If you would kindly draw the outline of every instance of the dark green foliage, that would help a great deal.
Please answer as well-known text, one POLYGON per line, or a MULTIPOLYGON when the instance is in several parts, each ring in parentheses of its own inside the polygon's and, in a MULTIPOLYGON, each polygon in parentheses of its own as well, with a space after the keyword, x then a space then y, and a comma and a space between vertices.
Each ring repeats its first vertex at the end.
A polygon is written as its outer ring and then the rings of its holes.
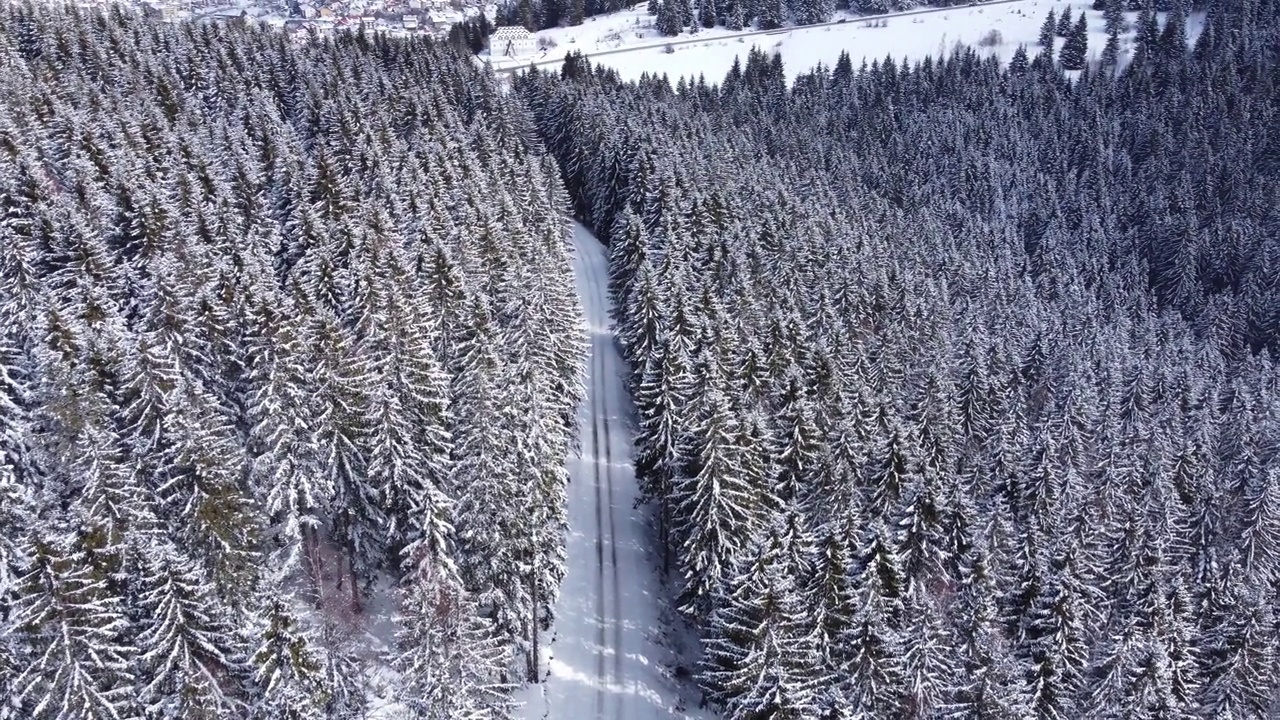
POLYGON ((684 7, 689 4, 689 0, 664 0, 660 5, 655 23, 655 27, 660 34, 668 36, 677 36, 684 30, 685 24, 684 18, 685 14, 684 7))

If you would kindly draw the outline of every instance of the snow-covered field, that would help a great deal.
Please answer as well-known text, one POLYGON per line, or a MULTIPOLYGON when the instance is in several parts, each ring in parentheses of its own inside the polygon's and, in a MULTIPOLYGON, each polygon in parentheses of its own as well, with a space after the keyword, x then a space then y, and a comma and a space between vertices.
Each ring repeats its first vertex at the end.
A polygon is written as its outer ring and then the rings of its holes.
POLYGON ((529 720, 639 720, 705 717, 696 707, 695 693, 676 679, 669 668, 677 661, 664 618, 664 590, 657 577, 644 508, 635 509, 638 490, 633 469, 630 418, 634 410, 623 383, 623 363, 610 330, 605 248, 581 225, 574 226, 575 275, 590 327, 591 349, 588 379, 588 400, 579 411, 581 452, 569 462, 567 574, 562 585, 551 642, 544 657, 545 681, 525 688, 516 697, 525 703, 520 716, 529 720))
MULTIPOLYGON (((580 27, 551 29, 537 34, 556 42, 556 46, 532 58, 495 63, 495 69, 538 62, 555 62, 570 51, 581 50, 595 64, 615 68, 624 79, 637 79, 644 73, 668 75, 672 82, 682 76, 694 78, 702 74, 710 82, 720 82, 738 56, 744 59, 752 46, 781 54, 789 80, 819 63, 832 67, 842 51, 849 51, 856 67, 864 58, 867 62, 888 57, 913 60, 949 53, 959 44, 996 55, 1007 62, 1019 45, 1026 45, 1031 57, 1039 52, 1038 32, 1050 8, 1060 15, 1069 6, 1076 17, 1083 8, 1089 16, 1089 58, 1096 59, 1107 40, 1101 12, 1089 9, 1091 2, 1064 0, 1022 0, 1018 2, 959 7, 887 16, 880 20, 850 17, 840 24, 776 31, 744 37, 720 28, 667 39, 656 34, 642 4, 633 10, 587 21, 580 27), (635 47, 624 53, 615 50, 635 47), (680 44, 693 39, 700 42, 680 44)), ((1132 31, 1122 36, 1122 63, 1131 55, 1133 43, 1132 31)), ((1192 38, 1198 33, 1201 16, 1194 16, 1188 24, 1192 38)), ((1138 14, 1127 13, 1131 24, 1138 14)), ((1058 37, 1058 51, 1065 41, 1058 37)))
POLYGON ((637 4, 635 8, 608 15, 585 19, 581 26, 546 29, 535 34, 541 43, 555 43, 548 54, 554 56, 573 50, 589 53, 634 46, 662 45, 673 40, 683 40, 701 37, 710 38, 734 34, 724 28, 702 29, 695 35, 683 34, 677 38, 664 37, 653 28, 655 18, 647 13, 647 2, 637 4))
MULTIPOLYGON (((560 61, 567 52, 580 51, 586 55, 632 48, 664 48, 667 44, 698 40, 730 39, 750 30, 734 33, 721 26, 708 29, 699 27, 696 33, 685 32, 676 37, 663 36, 654 28, 655 18, 647 13, 648 2, 641 2, 631 9, 607 15, 586 18, 581 26, 551 28, 536 33, 538 48, 533 54, 510 58, 482 56, 491 61, 495 68, 523 67, 532 62, 560 61)), ((832 20, 855 18, 851 13, 837 12, 832 20)))

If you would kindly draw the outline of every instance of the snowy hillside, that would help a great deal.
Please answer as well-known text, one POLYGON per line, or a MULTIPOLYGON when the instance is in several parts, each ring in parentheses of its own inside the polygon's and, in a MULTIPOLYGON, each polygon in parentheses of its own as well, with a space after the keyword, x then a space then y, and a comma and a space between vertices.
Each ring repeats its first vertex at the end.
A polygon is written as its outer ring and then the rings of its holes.
MULTIPOLYGON (((1025 45, 1032 56, 1040 50, 1037 41, 1040 27, 1051 8, 1058 14, 1069 8, 1076 14, 1085 9, 1089 17, 1088 56, 1096 60, 1107 39, 1102 12, 1089 9, 1091 4, 1061 0, 1022 0, 862 18, 837 15, 837 21, 828 25, 761 32, 733 33, 721 27, 664 39, 653 30, 652 20, 642 8, 588 20, 583 26, 542 31, 537 34, 547 48, 531 58, 493 60, 496 69, 524 67, 532 61, 541 65, 557 65, 567 52, 580 51, 596 64, 616 69, 623 79, 637 79, 644 74, 667 74, 673 83, 680 77, 704 76, 709 81, 720 82, 738 57, 743 63, 751 47, 781 54, 789 81, 819 63, 832 67, 842 51, 850 53, 855 65, 888 57, 915 59, 949 53, 960 44, 1009 60, 1019 45, 1025 45)), ((1131 30, 1121 37, 1121 63, 1127 62, 1132 53, 1133 35, 1131 30)), ((1196 13, 1187 24, 1192 43, 1199 32, 1204 14, 1196 13)), ((1130 11, 1125 17, 1131 25, 1139 14, 1130 11)), ((1058 50, 1065 41, 1057 38, 1058 50)))

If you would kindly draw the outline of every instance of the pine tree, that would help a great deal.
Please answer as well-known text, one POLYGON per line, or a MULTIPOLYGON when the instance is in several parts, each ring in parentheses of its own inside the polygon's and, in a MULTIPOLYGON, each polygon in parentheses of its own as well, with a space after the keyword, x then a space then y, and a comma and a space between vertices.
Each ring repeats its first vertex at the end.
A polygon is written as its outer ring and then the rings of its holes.
MULTIPOLYGON (((609 246, 609 287, 611 295, 615 302, 615 311, 621 314, 621 308, 628 307, 633 285, 637 280, 642 265, 648 262, 652 270, 649 253, 651 241, 638 216, 631 207, 627 207, 615 222, 609 246)), ((615 316, 614 321, 620 329, 630 324, 622 316, 615 316)), ((644 351, 633 351, 630 355, 644 357, 644 351)), ((646 301, 653 303, 647 296, 646 301)))
POLYGON ((140 584, 143 589, 138 605, 142 614, 141 627, 137 639, 139 657, 147 683, 139 685, 139 698, 151 718, 174 718, 216 716, 243 710, 234 683, 241 670, 242 659, 230 623, 208 591, 208 584, 174 548, 161 543, 147 548, 140 584))
POLYGON ((1061 53, 1060 62, 1063 68, 1069 70, 1082 70, 1085 65, 1087 50, 1087 19, 1083 12, 1080 18, 1069 35, 1061 53))
POLYGON ((902 623, 905 610, 902 597, 906 582, 899 559, 888 541, 888 530, 877 520, 869 533, 869 543, 859 554, 860 571, 857 579, 858 609, 851 626, 839 642, 849 655, 844 670, 846 679, 844 693, 851 708, 867 717, 878 717, 896 712, 902 707, 908 681, 902 623))
POLYGON ((1100 61, 1103 67, 1114 68, 1118 66, 1119 60, 1120 45, 1118 35, 1114 33, 1109 34, 1101 56, 1100 61))
POLYGON ((300 720, 321 716, 326 712, 330 694, 325 686, 323 662, 313 647, 313 640, 301 626, 295 614, 278 594, 267 601, 257 647, 250 660, 258 695, 252 706, 252 717, 265 719, 300 720))
POLYGON ((1180 9, 1176 9, 1169 12, 1159 39, 1160 46, 1163 53, 1168 57, 1175 60, 1183 58, 1186 54, 1188 49, 1186 33, 1186 17, 1180 9))
POLYGON ((703 0, 699 3, 698 18, 699 24, 704 28, 714 28, 716 25, 716 19, 714 3, 709 0, 703 0))
POLYGON ((664 0, 659 7, 655 25, 659 33, 666 36, 677 36, 684 30, 684 16, 685 12, 682 6, 687 4, 689 0, 664 0))
POLYGON ((815 716, 814 689, 824 680, 813 671, 814 659, 810 637, 804 632, 804 615, 794 584, 781 557, 782 547, 775 541, 765 547, 740 576, 726 584, 728 597, 716 600, 717 609, 709 620, 710 637, 706 643, 703 677, 716 701, 723 704, 730 717, 763 717, 797 719, 815 716))
POLYGON ((743 6, 743 2, 740 0, 733 2, 726 21, 726 29, 733 31, 738 31, 743 30, 746 26, 747 20, 743 6))
POLYGON ((1027 680, 1035 713, 1042 717, 1067 718, 1076 716, 1075 698, 1083 680, 1083 673, 1087 657, 1086 629, 1090 626, 1088 590, 1080 581, 1073 548, 1063 548, 1056 552, 1043 583, 1023 619, 1021 635, 1029 671, 1027 680))
POLYGON ((397 636, 398 653, 394 663, 405 679, 400 691, 404 703, 414 717, 435 720, 451 720, 455 718, 505 718, 511 715, 510 685, 504 681, 507 657, 490 622, 486 620, 447 569, 434 563, 421 551, 412 560, 414 568, 406 577, 401 590, 402 609, 397 636))
POLYGON ((1051 9, 1040 29, 1038 41, 1041 47, 1046 48, 1046 51, 1051 55, 1057 31, 1058 23, 1054 10, 1051 9))
POLYGON ((783 22, 785 21, 786 9, 782 0, 759 0, 760 4, 759 8, 759 12, 756 18, 757 27, 762 30, 768 30, 781 27, 783 22))
POLYGON ((483 300, 475 301, 477 335, 465 352, 464 373, 459 376, 455 402, 457 422, 453 432, 455 460, 454 481, 458 493, 454 525, 463 582, 479 603, 491 607, 498 630, 514 640, 532 641, 527 621, 533 613, 533 601, 521 569, 528 564, 522 545, 528 507, 519 516, 505 499, 520 496, 520 470, 510 450, 517 444, 511 414, 516 408, 509 394, 497 373, 503 369, 483 300))
POLYGON ((1025 75, 1029 66, 1028 57, 1025 45, 1019 45, 1011 59, 1009 67, 1011 74, 1018 75, 1025 75))
POLYGON ((383 520, 378 513, 377 493, 366 481, 367 452, 363 443, 369 398, 363 368, 354 361, 355 343, 331 314, 318 310, 308 334, 317 365, 313 398, 316 421, 316 438, 328 476, 326 481, 334 488, 333 541, 344 550, 346 568, 337 587, 345 588, 352 606, 357 608, 362 604, 361 587, 370 571, 364 564, 364 555, 360 552, 362 527, 383 520))
POLYGON ((18 354, 5 334, 0 334, 0 607, 7 606, 11 600, 23 562, 24 535, 31 530, 30 523, 33 509, 31 489, 35 484, 35 469, 30 466, 30 450, 27 440, 30 430, 28 414, 25 409, 27 391, 19 369, 18 354))
POLYGON ((1105 0, 1105 7, 1098 9, 1102 9, 1105 22, 1105 28, 1108 35, 1119 35, 1124 28, 1125 21, 1123 0, 1105 0))
POLYGON ((1147 8, 1140 13, 1135 30, 1136 57, 1149 58, 1157 49, 1159 41, 1159 25, 1154 10, 1147 8))
POLYGON ((138 652, 123 642, 128 624, 119 599, 110 593, 104 580, 95 578, 91 567, 65 536, 40 533, 27 551, 30 561, 19 581, 18 595, 9 616, 10 624, 5 634, 16 639, 20 651, 17 676, 13 679, 14 699, 22 717, 44 720, 107 720, 129 715, 137 692, 128 658, 138 652))
POLYGON ((682 601, 685 611, 695 615, 705 612, 710 595, 720 584, 731 569, 731 559, 746 546, 758 530, 764 478, 760 469, 749 462, 748 447, 742 443, 745 431, 715 379, 706 391, 707 419, 706 436, 694 477, 676 477, 673 483, 674 532, 681 541, 681 554, 685 559, 682 601))
MULTIPOLYGON (((1066 38, 1070 37, 1073 27, 1071 7, 1069 5, 1058 17, 1054 32, 1057 37, 1066 38)), ((1086 14, 1083 10, 1080 16, 1084 17, 1086 14)))
POLYGON ((1230 594, 1225 611, 1213 626, 1206 669, 1207 680, 1200 699, 1204 712, 1217 717, 1265 717, 1274 701, 1272 690, 1276 679, 1275 660, 1277 651, 1275 637, 1270 631, 1274 621, 1271 605, 1259 598, 1257 590, 1227 590, 1230 594))
POLYGON ((844 648, 838 643, 852 628, 857 606, 856 587, 852 573, 854 565, 852 528, 854 523, 852 516, 825 528, 815 546, 814 570, 806 581, 803 594, 809 601, 813 614, 811 622, 816 655, 824 671, 837 676, 841 672, 846 661, 844 648))
POLYGON ((303 388, 307 372, 304 363, 302 334, 295 319, 300 313, 296 309, 274 307, 281 301, 268 294, 264 303, 255 309, 257 339, 250 357, 249 377, 252 386, 247 411, 251 422, 249 446, 252 455, 251 476, 256 495, 281 531, 273 538, 283 557, 276 562, 281 568, 306 569, 316 590, 320 592, 319 527, 334 492, 332 484, 321 468, 321 450, 316 441, 315 427, 310 417, 311 399, 303 388))
POLYGON ((943 716, 952 718, 980 716, 1012 720, 1032 715, 1031 699, 1022 681, 1020 669, 1013 660, 1009 639, 1003 633, 999 623, 998 580, 991 572, 989 555, 983 542, 968 558, 958 612, 959 665, 947 690, 943 716))
POLYGON ((182 378, 174 391, 171 415, 173 441, 165 456, 170 463, 165 484, 159 488, 162 501, 180 522, 180 548, 203 563, 219 596, 224 599, 242 596, 243 588, 252 586, 258 570, 256 552, 260 528, 249 501, 241 491, 239 481, 244 469, 243 453, 226 418, 220 414, 215 401, 194 379, 182 378))

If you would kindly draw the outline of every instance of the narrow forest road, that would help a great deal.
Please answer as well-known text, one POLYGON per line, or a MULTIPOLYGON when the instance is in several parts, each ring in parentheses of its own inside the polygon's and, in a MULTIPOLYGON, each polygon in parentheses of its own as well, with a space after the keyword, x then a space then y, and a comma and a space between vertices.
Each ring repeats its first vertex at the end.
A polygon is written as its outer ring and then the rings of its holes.
POLYGON ((529 686, 516 696, 525 704, 518 715, 529 720, 639 720, 705 717, 699 712, 682 711, 681 684, 666 668, 673 660, 672 651, 662 645, 662 590, 650 551, 650 535, 643 509, 634 508, 639 493, 632 462, 631 417, 634 411, 623 381, 625 365, 613 341, 607 284, 608 266, 606 249, 585 227, 575 223, 573 241, 575 278, 589 327, 588 398, 579 412, 581 451, 569 460, 567 573, 561 589, 543 683, 529 686))

